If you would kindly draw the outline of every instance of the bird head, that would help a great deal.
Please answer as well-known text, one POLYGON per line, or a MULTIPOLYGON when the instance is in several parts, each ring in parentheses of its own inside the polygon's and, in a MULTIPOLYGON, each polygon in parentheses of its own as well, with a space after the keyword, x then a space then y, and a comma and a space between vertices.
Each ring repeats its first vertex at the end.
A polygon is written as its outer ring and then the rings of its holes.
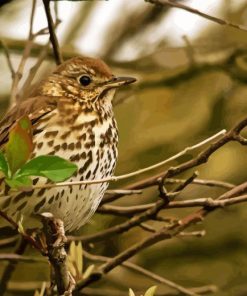
POLYGON ((42 87, 42 93, 46 95, 71 97, 73 99, 88 104, 108 104, 113 98, 116 89, 122 86, 135 82, 136 78, 126 77, 115 77, 108 66, 101 60, 87 57, 77 57, 70 59, 57 67, 51 76, 44 80, 42 87))

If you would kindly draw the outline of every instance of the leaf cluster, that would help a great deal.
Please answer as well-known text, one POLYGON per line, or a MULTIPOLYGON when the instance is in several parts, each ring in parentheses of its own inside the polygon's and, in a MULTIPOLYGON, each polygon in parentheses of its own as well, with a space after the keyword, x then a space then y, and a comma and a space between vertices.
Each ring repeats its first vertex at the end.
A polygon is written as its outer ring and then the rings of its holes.
POLYGON ((34 147, 32 131, 32 124, 28 116, 24 116, 18 120, 10 132, 8 141, 0 153, 0 171, 4 176, 5 182, 12 188, 18 189, 32 186, 32 176, 44 177, 53 182, 61 182, 67 179, 73 175, 77 169, 76 165, 58 156, 42 155, 32 158, 34 147))

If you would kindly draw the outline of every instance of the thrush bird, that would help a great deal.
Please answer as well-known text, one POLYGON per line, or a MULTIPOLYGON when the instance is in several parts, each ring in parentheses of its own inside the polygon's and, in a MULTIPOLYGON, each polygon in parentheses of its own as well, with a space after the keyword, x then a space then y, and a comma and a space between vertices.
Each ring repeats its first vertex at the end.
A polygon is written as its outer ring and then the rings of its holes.
MULTIPOLYGON (((117 156, 118 131, 112 108, 112 101, 116 88, 134 82, 135 78, 121 77, 116 78, 106 64, 99 59, 76 57, 65 62, 56 68, 54 72, 40 83, 33 97, 26 100, 9 111, 0 123, 0 148, 7 141, 9 132, 16 121, 24 115, 28 115, 33 125, 34 156, 43 155, 57 155, 77 164, 78 170, 69 181, 101 179, 112 175, 116 164, 117 156)), ((87 222, 98 206, 108 186, 107 182, 98 184, 70 186, 66 188, 59 187, 36 189, 29 192, 20 192, 2 201, 0 208, 14 218, 21 212, 24 216, 49 212, 64 222, 65 230, 70 231, 77 229, 87 222)), ((35 177, 32 184, 39 185, 45 184, 47 180, 41 177, 35 177)))

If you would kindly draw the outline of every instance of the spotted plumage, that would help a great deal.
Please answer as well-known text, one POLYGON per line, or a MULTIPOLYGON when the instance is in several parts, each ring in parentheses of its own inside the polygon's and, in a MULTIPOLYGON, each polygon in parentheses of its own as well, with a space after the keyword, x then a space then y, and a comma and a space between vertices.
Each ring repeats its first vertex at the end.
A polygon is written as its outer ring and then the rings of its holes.
MULTIPOLYGON (((34 149, 32 157, 40 155, 57 155, 77 164, 78 170, 68 181, 101 179, 112 175, 116 164, 117 154, 118 133, 111 102, 117 87, 136 81, 131 78, 115 78, 106 64, 100 60, 91 58, 76 57, 60 65, 53 73, 40 83, 33 96, 9 111, 0 123, 0 148, 7 142, 9 132, 17 120, 24 115, 28 115, 33 125, 34 143, 34 149)), ((88 220, 95 211, 107 188, 107 183, 80 185, 65 187, 42 188, 27 192, 19 192, 3 199, 0 204, 0 209, 7 212, 14 219, 21 213, 26 216, 44 212, 50 212, 57 218, 62 219, 65 225, 65 229, 71 231, 80 227, 88 220)), ((47 184, 48 180, 41 177, 33 177, 33 185, 47 184)), ((9 189, 2 180, 1 185, 5 195, 9 194, 9 189)))

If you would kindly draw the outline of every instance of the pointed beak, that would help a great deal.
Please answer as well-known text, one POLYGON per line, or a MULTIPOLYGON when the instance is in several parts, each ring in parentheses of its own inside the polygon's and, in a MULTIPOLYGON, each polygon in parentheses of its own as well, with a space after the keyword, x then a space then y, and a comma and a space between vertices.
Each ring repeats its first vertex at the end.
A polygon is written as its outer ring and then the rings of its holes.
POLYGON ((106 83, 106 87, 107 89, 116 88, 126 85, 133 83, 137 80, 136 79, 131 77, 114 77, 114 78, 110 80, 106 83))

